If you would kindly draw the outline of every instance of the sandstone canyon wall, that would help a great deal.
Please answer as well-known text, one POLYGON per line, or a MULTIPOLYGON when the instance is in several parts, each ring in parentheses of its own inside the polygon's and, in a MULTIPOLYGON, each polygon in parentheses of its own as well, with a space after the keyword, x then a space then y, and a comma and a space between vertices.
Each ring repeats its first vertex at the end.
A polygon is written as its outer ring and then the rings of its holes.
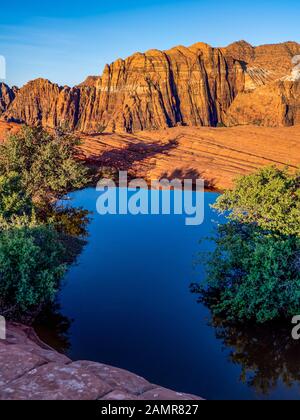
POLYGON ((13 101, 18 90, 18 89, 14 87, 14 88, 11 89, 10 87, 3 83, 0 83, 0 116, 7 110, 9 106, 13 101))
POLYGON ((188 48, 181 46, 165 51, 151 50, 145 53, 137 53, 124 60, 120 59, 106 66, 102 76, 88 77, 86 81, 75 87, 61 87, 41 78, 30 82, 17 92, 15 98, 8 100, 5 92, 0 95, 5 98, 2 107, 3 117, 8 121, 24 122, 31 125, 39 124, 52 128, 63 125, 71 129, 87 133, 106 131, 134 132, 142 130, 153 130, 177 126, 197 126, 238 125, 253 124, 267 126, 288 126, 300 123, 300 81, 292 75, 292 58, 300 52, 300 45, 292 42, 254 47, 244 41, 240 41, 225 48, 213 48, 201 42, 188 48))

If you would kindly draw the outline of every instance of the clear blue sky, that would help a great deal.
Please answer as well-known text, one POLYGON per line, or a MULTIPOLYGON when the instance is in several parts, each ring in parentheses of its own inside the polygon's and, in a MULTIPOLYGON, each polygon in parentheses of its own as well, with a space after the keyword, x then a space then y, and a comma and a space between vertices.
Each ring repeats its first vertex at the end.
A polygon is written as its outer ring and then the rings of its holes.
POLYGON ((300 7, 299 0, 273 1, 253 0, 249 2, 230 0, 226 1, 212 0, 143 0, 139 1, 65 0, 55 1, 15 0, 11 2, 2 2, 0 20, 0 55, 5 55, 7 62, 7 83, 21 85, 33 78, 44 77, 60 84, 74 85, 84 80, 87 75, 101 74, 104 66, 119 57, 123 58, 137 51, 144 51, 151 48, 166 49, 179 44, 188 45, 201 41, 217 46, 226 45, 236 40, 244 39, 255 45, 290 40, 300 41, 300 7))

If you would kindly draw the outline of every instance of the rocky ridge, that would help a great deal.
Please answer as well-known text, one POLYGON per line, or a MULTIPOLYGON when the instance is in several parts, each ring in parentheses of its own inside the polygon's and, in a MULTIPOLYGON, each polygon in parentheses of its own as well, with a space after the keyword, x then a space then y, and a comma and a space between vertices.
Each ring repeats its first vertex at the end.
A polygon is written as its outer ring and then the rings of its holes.
POLYGON ((53 128, 61 125, 84 133, 115 132, 136 132, 142 130, 154 130, 177 126, 196 126, 241 125, 250 124, 266 126, 288 126, 300 123, 300 77, 294 77, 292 59, 300 53, 300 45, 294 42, 254 47, 244 41, 240 41, 225 48, 215 48, 203 43, 198 43, 188 47, 179 46, 166 51, 152 50, 142 53, 136 53, 124 60, 120 59, 106 66, 102 76, 90 76, 81 84, 72 88, 66 86, 62 87, 43 79, 38 79, 30 82, 20 89, 12 100, 5 93, 0 115, 8 121, 24 122, 30 125, 41 124, 45 127, 53 128))
POLYGON ((4 83, 0 83, 0 115, 6 111, 15 98, 16 94, 18 90, 16 87, 11 88, 5 84, 4 83))

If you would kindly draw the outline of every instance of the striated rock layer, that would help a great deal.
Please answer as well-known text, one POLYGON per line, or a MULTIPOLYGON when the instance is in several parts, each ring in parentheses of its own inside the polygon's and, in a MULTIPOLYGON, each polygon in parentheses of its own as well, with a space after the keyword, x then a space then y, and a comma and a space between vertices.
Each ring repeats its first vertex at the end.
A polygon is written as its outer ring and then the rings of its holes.
POLYGON ((6 111, 11 103, 12 103, 18 90, 16 87, 11 88, 5 84, 4 83, 0 83, 0 115, 6 111))
POLYGON ((250 174, 265 166, 273 165, 282 168, 288 165, 291 171, 295 171, 300 164, 300 126, 277 128, 246 126, 227 128, 193 127, 179 127, 156 131, 147 131, 134 134, 121 134, 82 136, 83 141, 82 148, 86 160, 96 167, 110 167, 127 170, 132 177, 145 178, 148 182, 163 178, 196 179, 201 178, 205 180, 207 189, 222 190, 233 187, 237 178, 242 175, 250 174))
MULTIPOLYGON (((149 182, 165 177, 170 178, 204 178, 208 189, 221 190, 233 187, 237 177, 251 173, 264 166, 275 165, 279 167, 289 166, 293 172, 300 164, 300 125, 289 127, 266 127, 244 126, 225 128, 197 127, 177 127, 154 131, 144 131, 133 134, 123 133, 89 135, 81 134, 82 143, 79 156, 95 169, 111 168, 128 171, 130 177, 143 178, 149 182)), ((7 136, 16 133, 22 125, 12 123, 8 124, 0 121, 0 141, 6 140, 7 136)))
POLYGON ((30 82, 18 91, 14 100, 7 93, 1 94, 5 98, 2 110, 7 121, 24 122, 31 125, 38 124, 52 128, 62 125, 72 129, 87 133, 107 131, 132 132, 165 128, 179 125, 188 126, 207 126, 252 124, 268 126, 288 126, 299 123, 300 95, 300 76, 292 63, 293 57, 300 53, 300 45, 292 42, 254 47, 244 41, 240 41, 225 48, 213 48, 203 43, 198 43, 188 48, 179 46, 166 51, 151 50, 145 53, 137 53, 124 60, 120 59, 106 66, 102 76, 92 76, 76 87, 61 87, 41 78, 30 82))

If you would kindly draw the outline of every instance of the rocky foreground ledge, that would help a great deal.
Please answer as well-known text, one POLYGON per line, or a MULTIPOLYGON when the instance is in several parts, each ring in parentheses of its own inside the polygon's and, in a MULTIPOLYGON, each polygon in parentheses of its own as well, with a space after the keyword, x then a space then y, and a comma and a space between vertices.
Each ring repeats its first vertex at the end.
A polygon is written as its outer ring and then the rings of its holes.
POLYGON ((39 339, 32 328, 10 322, 8 326, 6 340, 0 340, 0 400, 202 400, 195 396, 172 391, 152 384, 140 377, 127 371, 98 363, 86 361, 80 361, 74 362, 65 356, 57 352, 48 346, 39 339))

